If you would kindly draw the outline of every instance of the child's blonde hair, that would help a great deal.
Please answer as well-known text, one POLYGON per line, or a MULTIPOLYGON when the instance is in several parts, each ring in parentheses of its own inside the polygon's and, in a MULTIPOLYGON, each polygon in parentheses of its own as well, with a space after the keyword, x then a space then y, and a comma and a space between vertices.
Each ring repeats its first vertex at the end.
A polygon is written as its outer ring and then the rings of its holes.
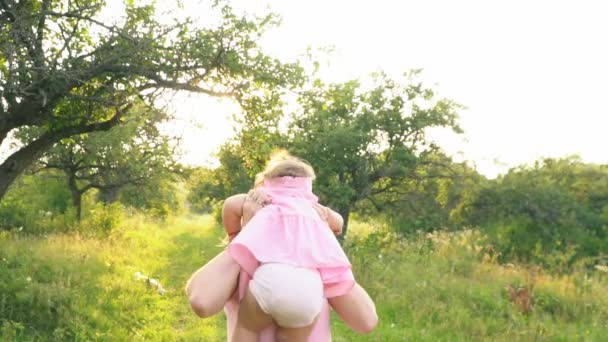
POLYGON ((255 180, 255 185, 256 187, 262 184, 267 179, 286 176, 297 177, 308 177, 315 178, 315 174, 312 166, 305 161, 289 154, 289 152, 285 150, 278 150, 271 154, 271 156, 264 170, 256 175, 255 180))

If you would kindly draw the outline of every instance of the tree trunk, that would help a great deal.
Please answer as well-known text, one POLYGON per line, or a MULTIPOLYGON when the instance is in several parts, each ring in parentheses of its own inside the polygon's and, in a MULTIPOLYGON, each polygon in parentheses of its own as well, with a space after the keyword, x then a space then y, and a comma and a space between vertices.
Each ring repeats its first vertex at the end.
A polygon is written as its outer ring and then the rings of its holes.
POLYGON ((0 117, 0 147, 6 138, 7 137, 10 130, 6 122, 8 120, 4 119, 6 118, 0 117))
POLYGON ((45 118, 42 111, 44 107, 41 101, 35 97, 29 96, 20 103, 16 104, 6 112, 4 113, 0 113, 0 146, 9 133, 9 132, 16 128, 30 125, 41 124, 45 118))
POLYGON ((81 221, 82 205, 82 196, 84 192, 83 190, 79 190, 77 186, 75 175, 71 174, 69 175, 68 176, 68 184, 71 192, 72 198, 72 203, 74 207, 76 210, 76 216, 79 223, 81 221))
POLYGON ((0 202, 10 186, 10 185, 22 172, 39 158, 47 150, 55 143, 61 139, 72 135, 97 131, 106 131, 120 123, 122 116, 131 107, 131 103, 117 111, 115 115, 107 121, 80 126, 67 127, 59 131, 45 133, 36 140, 9 156, 0 166, 0 202))
POLYGON ((343 227, 342 234, 337 238, 342 242, 345 238, 347 233, 349 220, 349 216, 351 207, 349 206, 342 208, 338 208, 338 213, 342 216, 344 224, 343 223, 343 227))
POLYGON ((109 187, 111 188, 104 188, 100 189, 100 197, 101 201, 105 204, 111 204, 115 202, 116 202, 118 195, 118 190, 120 189, 113 187, 109 187))
POLYGON ((49 148, 60 138, 55 135, 43 135, 42 137, 10 155, 0 166, 0 200, 3 198, 9 187, 22 172, 41 156, 41 154, 49 148))
POLYGON ((79 223, 81 221, 82 207, 82 193, 77 191, 76 192, 72 191, 72 201, 73 205, 76 209, 76 216, 79 223))

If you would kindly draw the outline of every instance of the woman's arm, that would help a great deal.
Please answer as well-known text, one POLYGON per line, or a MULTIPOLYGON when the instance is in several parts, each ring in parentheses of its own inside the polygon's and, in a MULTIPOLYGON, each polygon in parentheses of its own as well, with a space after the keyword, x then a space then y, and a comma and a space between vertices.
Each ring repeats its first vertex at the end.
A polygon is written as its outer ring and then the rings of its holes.
MULTIPOLYGON (((240 265, 234 261, 227 251, 223 251, 194 273, 188 281, 186 287, 186 292, 193 310, 201 317, 209 317, 219 312, 235 291, 240 270, 240 265)), ((231 241, 241 229, 241 220, 243 209, 243 204, 246 198, 246 194, 239 194, 230 197, 225 200, 222 210, 222 219, 224 228, 231 241)))
MULTIPOLYGON (((185 289, 193 310, 201 317, 209 317, 218 313, 233 294, 237 287, 237 281, 240 270, 240 265, 234 261, 227 251, 223 251, 194 273, 188 281, 185 289)), ((242 228, 261 206, 249 199, 246 194, 239 194, 230 197, 225 200, 222 210, 222 219, 225 230, 231 240, 239 233, 242 228)))
POLYGON ((358 284, 357 284, 346 294, 341 296, 330 298, 328 300, 333 309, 344 322, 348 326, 355 331, 362 334, 366 334, 369 333, 375 329, 378 323, 378 317, 375 305, 368 293, 358 284))

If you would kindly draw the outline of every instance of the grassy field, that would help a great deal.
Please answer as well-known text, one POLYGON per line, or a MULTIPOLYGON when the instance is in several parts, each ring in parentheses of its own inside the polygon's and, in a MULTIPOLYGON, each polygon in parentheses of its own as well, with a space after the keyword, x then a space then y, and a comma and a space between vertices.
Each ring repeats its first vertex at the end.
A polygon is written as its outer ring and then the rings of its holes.
MULTIPOLYGON (((126 220, 107 238, 84 237, 76 234, 55 235, 35 238, 5 233, 0 235, 0 341, 225 341, 225 318, 221 315, 202 321, 192 314, 183 294, 183 286, 192 272, 219 251, 223 232, 209 216, 183 216, 161 223, 148 222, 137 216, 126 220), (138 278, 137 273, 159 280, 162 290, 138 278)), ((332 322, 334 341, 465 341, 476 340, 501 341, 605 341, 608 330, 608 273, 599 269, 589 273, 578 272, 565 276, 550 276, 537 269, 528 269, 514 265, 497 265, 485 251, 482 238, 473 232, 428 235, 406 240, 384 233, 371 233, 368 225, 355 223, 345 247, 353 263, 358 280, 368 289, 377 303, 381 323, 373 334, 362 336, 353 333, 335 317, 332 322), (510 299, 505 288, 509 283, 533 288, 534 308, 529 314, 521 313, 510 299)))

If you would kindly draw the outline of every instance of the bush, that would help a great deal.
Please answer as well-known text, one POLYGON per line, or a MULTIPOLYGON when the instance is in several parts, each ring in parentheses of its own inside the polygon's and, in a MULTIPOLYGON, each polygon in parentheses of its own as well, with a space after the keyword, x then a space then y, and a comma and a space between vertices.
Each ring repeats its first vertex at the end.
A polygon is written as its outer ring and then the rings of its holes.
POLYGON ((168 217, 172 214, 178 214, 183 210, 185 199, 183 194, 185 191, 183 184, 178 183, 165 179, 153 179, 143 186, 139 186, 132 185, 124 187, 120 192, 119 201, 126 206, 146 211, 151 215, 158 218, 164 219, 168 217))
POLYGON ((546 159, 531 167, 522 167, 510 170, 508 174, 486 184, 463 202, 454 216, 462 217, 464 224, 478 227, 488 234, 493 244, 500 253, 502 261, 518 260, 524 262, 541 263, 547 267, 557 266, 567 271, 576 261, 589 257, 599 257, 608 254, 608 218, 605 214, 605 208, 608 203, 608 172, 605 167, 581 163, 577 158, 568 158, 560 160, 546 159), (556 259, 561 259, 556 265, 556 259))
POLYGON ((23 229, 23 227, 30 227, 30 221, 28 218, 32 216, 31 212, 34 208, 28 208, 25 202, 26 201, 14 199, 4 200, 5 201, 0 202, 0 229, 4 230, 19 229, 23 229))
POLYGON ((89 235, 109 236, 115 229, 119 228, 124 219, 125 208, 121 203, 116 202, 109 205, 106 205, 102 203, 96 203, 79 224, 78 230, 89 235))
POLYGON ((34 175, 25 175, 19 178, 11 187, 0 202, 0 230, 17 230, 29 233, 37 234, 49 232, 51 228, 48 224, 56 218, 68 214, 70 209, 70 196, 63 178, 58 178, 55 173, 48 172, 34 175))

